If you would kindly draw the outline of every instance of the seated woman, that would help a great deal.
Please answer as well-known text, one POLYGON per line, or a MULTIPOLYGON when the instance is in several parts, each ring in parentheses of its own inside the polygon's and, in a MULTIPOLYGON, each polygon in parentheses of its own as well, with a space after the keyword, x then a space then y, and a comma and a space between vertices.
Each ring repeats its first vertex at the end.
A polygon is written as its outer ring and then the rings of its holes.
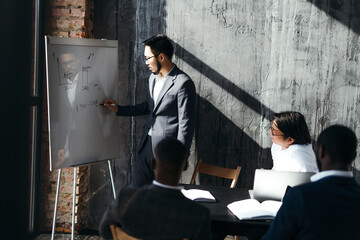
POLYGON ((303 115, 297 112, 282 112, 274 114, 272 124, 270 130, 270 136, 273 143, 271 150, 273 161, 273 166, 272 170, 279 171, 313 172, 318 172, 318 169, 314 152, 312 148, 310 134, 303 115))

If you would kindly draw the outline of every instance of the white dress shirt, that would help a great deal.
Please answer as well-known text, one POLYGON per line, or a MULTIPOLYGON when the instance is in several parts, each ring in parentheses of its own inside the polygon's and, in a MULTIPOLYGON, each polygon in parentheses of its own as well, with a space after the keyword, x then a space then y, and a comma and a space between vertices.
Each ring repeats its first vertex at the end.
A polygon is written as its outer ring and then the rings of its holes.
POLYGON ((311 182, 313 182, 317 181, 326 177, 332 176, 347 177, 353 177, 353 173, 348 171, 334 170, 326 170, 328 171, 323 171, 318 173, 310 177, 311 182))
MULTIPOLYGON (((160 73, 156 75, 155 80, 154 86, 153 89, 153 96, 154 106, 156 105, 159 95, 169 74, 174 68, 175 67, 175 63, 173 66, 167 74, 162 78, 161 77, 160 73)), ((152 136, 152 130, 150 127, 148 134, 150 136, 152 136)))
POLYGON ((181 190, 184 188, 181 186, 173 186, 167 185, 160 183, 155 180, 154 179, 152 183, 155 185, 165 188, 175 190, 181 190))
POLYGON ((273 166, 272 170, 279 171, 283 171, 306 172, 317 172, 319 171, 317 166, 316 159, 313 149, 311 144, 304 145, 296 144, 291 144, 288 148, 284 149, 278 144, 273 143, 271 150, 273 161, 273 166))
POLYGON ((166 79, 166 77, 160 78, 162 77, 158 74, 155 79, 154 87, 153 92, 154 106, 156 103, 161 90, 162 89, 166 79))

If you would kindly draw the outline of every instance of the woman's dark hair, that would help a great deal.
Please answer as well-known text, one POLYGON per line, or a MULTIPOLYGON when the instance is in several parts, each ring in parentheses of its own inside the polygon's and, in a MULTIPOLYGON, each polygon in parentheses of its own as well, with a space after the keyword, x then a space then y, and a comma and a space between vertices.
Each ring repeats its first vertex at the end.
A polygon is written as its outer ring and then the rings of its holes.
POLYGON ((275 122, 278 129, 284 134, 284 138, 286 138, 290 137, 294 139, 294 143, 292 144, 309 144, 311 143, 311 139, 310 134, 304 117, 301 113, 295 112, 287 111, 285 112, 275 113, 273 117, 273 121, 275 122))
POLYGON ((167 36, 160 34, 162 35, 157 35, 150 38, 144 41, 143 40, 143 45, 148 46, 149 46, 154 55, 158 55, 162 53, 167 56, 168 59, 171 60, 173 55, 174 49, 174 48, 171 42, 167 36))

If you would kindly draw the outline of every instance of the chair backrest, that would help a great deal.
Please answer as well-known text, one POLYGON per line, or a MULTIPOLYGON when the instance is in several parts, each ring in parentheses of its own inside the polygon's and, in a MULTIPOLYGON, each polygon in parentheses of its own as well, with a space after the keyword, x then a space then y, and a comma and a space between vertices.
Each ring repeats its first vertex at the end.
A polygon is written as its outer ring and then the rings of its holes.
POLYGON ((114 225, 110 225, 110 227, 112 234, 114 240, 141 240, 137 238, 135 238, 133 237, 124 232, 120 227, 114 225))
MULTIPOLYGON (((110 226, 110 227, 112 234, 114 240, 141 240, 133 237, 124 232, 119 226, 111 225, 110 226)), ((187 238, 185 238, 181 240, 190 240, 187 238)))
POLYGON ((237 166, 237 168, 235 169, 228 168, 207 164, 202 162, 202 158, 201 160, 200 158, 195 168, 190 184, 194 184, 195 179, 199 172, 202 173, 218 177, 220 177, 233 180, 231 184, 230 188, 234 188, 235 187, 241 170, 241 166, 237 166))

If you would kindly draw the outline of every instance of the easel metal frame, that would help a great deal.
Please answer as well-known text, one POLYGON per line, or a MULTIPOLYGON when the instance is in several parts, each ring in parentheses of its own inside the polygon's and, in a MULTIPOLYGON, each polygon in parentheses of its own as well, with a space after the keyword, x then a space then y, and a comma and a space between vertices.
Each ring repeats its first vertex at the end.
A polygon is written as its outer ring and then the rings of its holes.
MULTIPOLYGON (((74 167, 73 196, 72 216, 72 223, 71 236, 71 240, 74 240, 75 224, 75 218, 76 198, 77 176, 77 171, 78 167, 74 167)), ((52 231, 51 240, 54 240, 55 230, 57 211, 60 185, 61 175, 61 169, 58 170, 58 175, 56 193, 55 203, 53 220, 52 231)), ((108 160, 108 165, 110 178, 112 187, 113 195, 114 199, 116 199, 116 194, 114 182, 112 173, 111 164, 110 160, 108 160)))

